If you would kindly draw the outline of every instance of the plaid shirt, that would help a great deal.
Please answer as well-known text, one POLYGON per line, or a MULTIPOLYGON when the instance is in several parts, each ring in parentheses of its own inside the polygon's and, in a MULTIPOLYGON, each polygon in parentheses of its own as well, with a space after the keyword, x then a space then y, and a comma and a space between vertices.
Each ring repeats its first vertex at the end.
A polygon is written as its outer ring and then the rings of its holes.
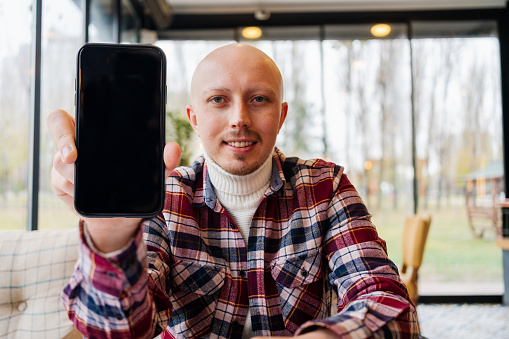
POLYGON ((207 175, 207 167, 202 156, 190 167, 179 167, 167 181, 166 203, 162 215, 144 222, 144 232, 140 231, 123 252, 107 258, 94 253, 83 240, 76 271, 62 296, 70 317, 85 336, 114 338, 151 337, 162 332, 162 338, 240 338, 249 307, 254 335, 287 336, 325 327, 345 338, 385 337, 404 338, 418 337, 419 330, 416 312, 400 279, 395 265, 388 259, 384 241, 379 238, 364 204, 340 167, 321 160, 304 161, 296 158, 287 158, 276 148, 274 153, 271 183, 253 217, 247 245, 232 219, 216 198, 207 175), (331 315, 332 286, 337 292, 337 314, 331 315))

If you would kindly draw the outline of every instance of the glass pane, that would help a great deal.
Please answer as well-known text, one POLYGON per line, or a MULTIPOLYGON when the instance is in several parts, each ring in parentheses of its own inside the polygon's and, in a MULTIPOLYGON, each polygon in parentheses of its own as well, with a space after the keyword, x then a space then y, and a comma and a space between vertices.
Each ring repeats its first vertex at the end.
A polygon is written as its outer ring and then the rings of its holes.
POLYGON ((135 43, 139 42, 138 29, 140 23, 135 11, 132 6, 130 1, 126 0, 122 0, 121 5, 121 12, 122 17, 121 22, 121 42, 131 43, 135 43))
POLYGON ((11 229, 27 229, 27 195, 29 124, 30 96, 30 66, 32 14, 31 10, 32 0, 19 0, 17 1, 0 1, 0 133, 0 230, 11 229))
POLYGON ((498 203, 503 197, 503 157, 499 43, 493 32, 496 25, 492 22, 490 26, 485 23, 457 23, 452 25, 416 23, 414 29, 415 35, 424 37, 412 41, 414 70, 416 124, 419 191, 419 211, 432 214, 432 221, 424 259, 419 278, 419 287, 421 294, 439 295, 444 294, 503 294, 503 284, 501 250, 494 244, 501 225, 498 203), (449 26, 452 36, 460 36, 466 30, 477 33, 461 37, 443 37, 449 26), (433 32, 436 25, 442 27, 440 36, 436 37, 433 32))
POLYGON ((167 58, 167 110, 166 118, 167 131, 166 140, 180 143, 182 150, 181 165, 189 165, 201 152, 201 144, 192 129, 187 119, 186 110, 186 105, 190 103, 190 97, 189 93, 192 75, 199 62, 209 53, 213 50, 219 47, 233 42, 234 41, 202 41, 198 40, 180 41, 167 41, 158 41, 154 44, 163 49, 167 58))
MULTIPOLYGON (((321 68, 320 27, 264 27, 258 39, 248 39, 242 38, 241 42, 255 46, 271 57, 280 69, 283 78, 284 88, 284 99, 289 105, 288 115, 278 137, 276 145, 284 153, 288 156, 298 156, 304 158, 314 158, 323 156, 327 141, 322 129, 324 119, 321 78, 321 68)), ((245 31, 241 28, 238 35, 243 36, 245 31)))
MULTIPOLYGON (((324 157, 345 167, 345 172, 360 193, 371 213, 381 237, 387 241, 389 255, 399 267, 402 262, 402 235, 405 218, 413 213, 415 202, 413 193, 418 194, 418 212, 432 214, 431 227, 419 280, 421 294, 501 294, 503 290, 501 255, 493 240, 498 231, 499 217, 496 202, 503 198, 503 171, 500 167, 502 156, 500 61, 494 22, 450 22, 449 32, 447 23, 415 23, 412 35, 417 38, 410 45, 405 24, 391 25, 388 35, 383 38, 373 38, 372 25, 342 25, 321 27, 279 28, 265 27, 258 38, 240 40, 260 48, 275 60, 282 72, 285 85, 285 99, 289 104, 289 114, 276 144, 287 154, 308 158, 324 157), (414 170, 412 148, 412 113, 415 121, 417 192, 414 192, 414 170), (475 219, 470 227, 466 197, 471 207, 489 217, 483 220, 475 219)), ((173 41, 160 42, 161 46, 168 44, 169 84, 169 109, 183 111, 188 100, 188 87, 194 66, 204 53, 193 54, 191 46, 211 50, 214 46, 212 42, 173 41)), ((179 32, 180 39, 197 40, 190 32, 179 32)), ((241 38, 243 27, 234 34, 241 38)))
POLYGON ((39 229, 73 227, 77 225, 78 217, 70 211, 68 207, 57 198, 51 189, 50 174, 54 155, 57 148, 47 128, 45 121, 47 113, 55 109, 62 109, 74 116, 74 82, 76 70, 76 54, 82 43, 82 13, 74 0, 61 0, 57 2, 47 1, 43 3, 42 23, 42 54, 41 109, 40 187, 39 198, 39 229))
MULTIPOLYGON (((285 99, 289 104, 289 112, 278 139, 277 145, 284 153, 307 159, 321 157, 332 161, 345 167, 345 172, 358 190, 372 214, 380 234, 387 242, 391 258, 397 263, 401 263, 401 237, 405 216, 412 213, 412 182, 413 178, 412 161, 411 109, 409 43, 406 38, 406 25, 392 25, 390 35, 383 39, 375 39, 370 32, 372 25, 325 26, 326 41, 320 42, 320 27, 279 28, 263 28, 261 37, 254 40, 243 39, 242 42, 252 44, 265 52, 275 60, 283 75, 285 87, 285 99)), ((237 34, 242 37, 242 28, 237 34)))
POLYGON ((88 29, 89 29, 89 42, 110 42, 114 43, 117 42, 114 25, 114 4, 113 0, 90 0, 90 21, 88 29))
POLYGON ((412 115, 411 98, 411 83, 409 42, 406 38, 406 26, 393 24, 390 28, 390 33, 385 39, 375 39, 370 32, 373 25, 326 26, 326 39, 323 44, 324 49, 326 114, 329 156, 332 161, 345 167, 345 172, 360 194, 373 217, 372 219, 381 237, 386 241, 390 258, 399 266, 402 261, 402 248, 401 241, 405 217, 413 213, 413 193, 412 186, 413 176, 411 119, 412 115))

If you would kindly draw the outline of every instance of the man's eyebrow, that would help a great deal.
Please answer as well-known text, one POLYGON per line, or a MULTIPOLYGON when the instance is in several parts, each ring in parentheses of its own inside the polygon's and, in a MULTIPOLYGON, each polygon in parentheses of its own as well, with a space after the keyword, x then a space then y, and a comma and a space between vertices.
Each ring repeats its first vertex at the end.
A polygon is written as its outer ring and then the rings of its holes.
POLYGON ((266 88, 255 88, 248 92, 251 94, 257 94, 268 95, 269 97, 276 96, 278 95, 276 91, 272 89, 266 88))
POLYGON ((218 88, 207 88, 203 90, 203 93, 216 92, 232 92, 232 90, 228 88, 224 87, 220 87, 218 88))
MULTIPOLYGON (((260 93, 261 94, 266 94, 270 96, 278 96, 278 93, 274 90, 269 88, 263 87, 255 87, 248 90, 247 93, 252 94, 260 93)), ((207 88, 202 91, 202 95, 207 95, 215 93, 220 93, 222 92, 231 93, 234 91, 233 90, 227 87, 214 87, 210 88, 207 88)))

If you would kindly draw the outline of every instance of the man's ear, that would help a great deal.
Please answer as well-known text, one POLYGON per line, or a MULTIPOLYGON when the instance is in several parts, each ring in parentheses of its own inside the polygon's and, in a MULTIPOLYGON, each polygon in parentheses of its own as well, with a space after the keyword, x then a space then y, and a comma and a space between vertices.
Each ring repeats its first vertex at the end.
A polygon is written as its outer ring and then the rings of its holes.
POLYGON ((281 107, 281 111, 279 125, 278 132, 279 134, 280 129, 281 129, 284 122, 286 118, 288 109, 288 105, 287 102, 283 102, 281 107))
POLYGON ((192 105, 187 105, 186 108, 187 116, 190 123, 193 129, 198 136, 200 136, 198 129, 198 124, 195 112, 194 111, 192 105))

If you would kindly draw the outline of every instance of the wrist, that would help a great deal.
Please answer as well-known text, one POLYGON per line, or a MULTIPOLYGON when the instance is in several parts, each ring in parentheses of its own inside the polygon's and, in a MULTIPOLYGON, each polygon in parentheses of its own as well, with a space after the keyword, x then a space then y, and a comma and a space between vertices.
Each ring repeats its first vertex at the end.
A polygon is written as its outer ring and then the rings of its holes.
POLYGON ((90 219, 82 220, 85 235, 90 246, 93 250, 103 255, 118 251, 122 249, 133 239, 141 224, 141 219, 133 218, 115 218, 101 219, 90 219))

